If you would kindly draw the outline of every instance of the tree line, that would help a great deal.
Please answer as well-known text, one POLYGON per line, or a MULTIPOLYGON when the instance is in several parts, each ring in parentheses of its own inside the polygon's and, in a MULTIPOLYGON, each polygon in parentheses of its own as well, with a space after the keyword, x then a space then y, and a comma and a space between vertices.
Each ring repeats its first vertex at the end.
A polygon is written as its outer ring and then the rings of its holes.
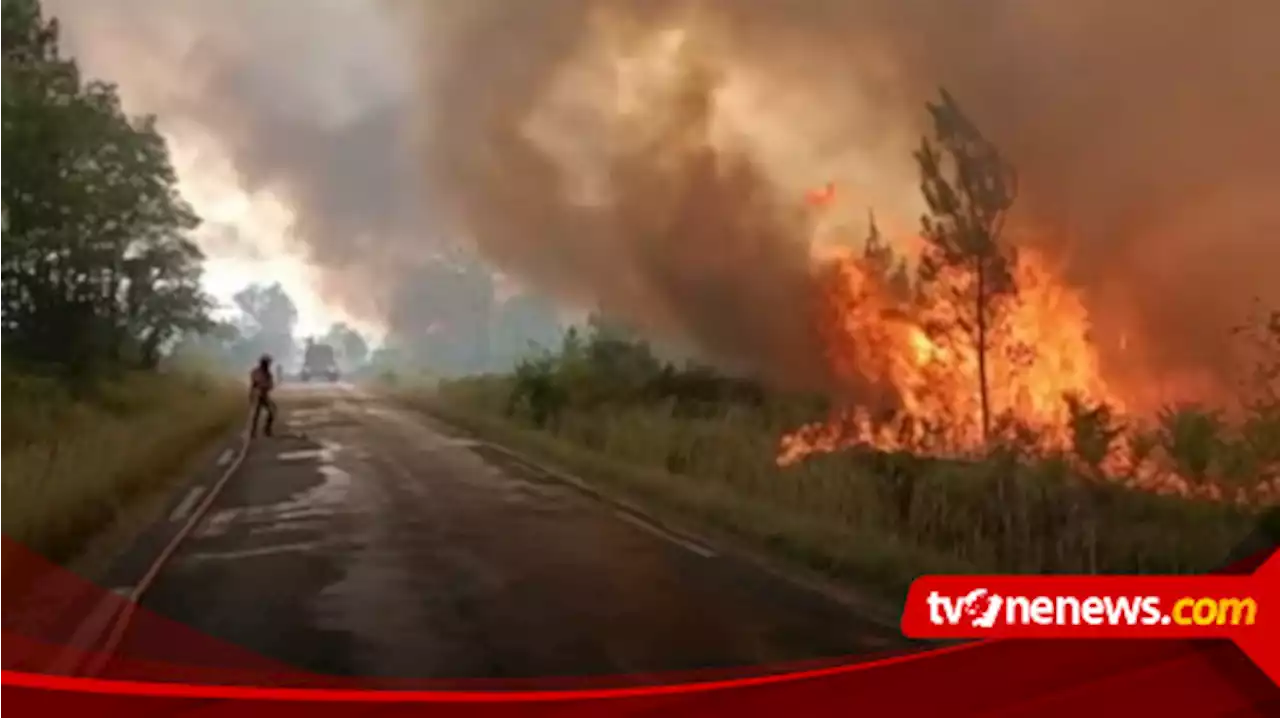
MULTIPOLYGON (((281 370, 289 371, 302 358, 302 348, 297 341, 299 312, 293 299, 279 282, 249 284, 232 296, 234 312, 213 322, 205 332, 185 334, 172 351, 177 356, 201 360, 216 367, 240 371, 250 366, 262 355, 270 355, 281 370)), ((371 354, 368 340, 359 332, 344 322, 335 322, 324 334, 306 337, 305 341, 327 344, 334 349, 344 370, 353 370, 365 364, 371 354)))
POLYGON ((463 273, 454 265, 439 262, 420 269, 416 282, 406 283, 386 335, 376 347, 369 338, 346 322, 335 322, 321 333, 300 337, 298 307, 280 283, 252 283, 231 297, 231 312, 220 312, 201 332, 186 332, 171 350, 174 355, 241 372, 263 354, 270 355, 283 372, 291 373, 300 367, 308 342, 331 346, 344 373, 426 372, 434 376, 453 376, 510 370, 533 350, 559 345, 563 332, 553 304, 538 295, 523 293, 500 299, 495 296, 491 271, 478 262, 468 262, 463 273))
POLYGON ((204 256, 190 236, 201 220, 180 194, 168 150, 152 116, 134 117, 124 112, 114 84, 85 77, 75 61, 61 52, 58 20, 45 17, 37 0, 3 0, 3 142, 6 149, 3 190, 3 345, 7 361, 81 377, 117 367, 155 368, 166 345, 182 333, 209 328, 212 302, 199 285, 204 256))

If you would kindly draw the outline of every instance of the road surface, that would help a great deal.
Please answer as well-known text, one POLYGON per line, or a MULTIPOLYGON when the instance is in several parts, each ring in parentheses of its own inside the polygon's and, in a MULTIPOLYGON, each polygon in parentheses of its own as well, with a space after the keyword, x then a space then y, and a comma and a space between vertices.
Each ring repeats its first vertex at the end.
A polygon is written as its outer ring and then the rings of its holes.
MULTIPOLYGON (((862 618, 845 605, 719 550, 604 503, 486 444, 464 439, 426 417, 348 385, 283 388, 280 398, 284 436, 254 442, 240 468, 145 596, 143 606, 225 640, 304 669, 331 674, 422 678, 574 676, 756 665, 887 650, 902 644, 895 629, 862 618)), ((206 486, 186 486, 163 518, 174 526, 186 521, 206 486)), ((135 574, 155 547, 143 541, 122 561, 119 575, 135 574)))

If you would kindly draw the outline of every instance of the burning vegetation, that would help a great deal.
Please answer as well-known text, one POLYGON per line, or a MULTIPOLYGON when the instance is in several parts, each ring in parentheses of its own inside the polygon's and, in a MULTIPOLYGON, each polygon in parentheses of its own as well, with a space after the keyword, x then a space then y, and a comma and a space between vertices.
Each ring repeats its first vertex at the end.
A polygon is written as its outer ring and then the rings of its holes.
MULTIPOLYGON (((502 149, 482 164, 467 150, 442 186, 486 257, 531 283, 630 324, 641 335, 674 340, 730 374, 756 377, 774 396, 821 396, 829 406, 823 421, 788 424, 772 459, 786 467, 818 454, 863 449, 964 462, 1007 456, 1026 466, 1056 465, 1071 479, 1255 506, 1274 502, 1280 487, 1280 432, 1273 380, 1234 396, 1228 382, 1240 371, 1187 346, 1226 337, 1235 298, 1205 297, 1212 311, 1168 317, 1151 301, 1161 284, 1149 281, 1170 245, 1138 261, 1121 260, 1105 238, 1125 236, 1119 223, 1094 236, 1055 215, 1053 168, 1032 160, 1025 176, 996 144, 1019 133, 996 121, 990 137, 947 91, 927 107, 928 127, 904 118, 902 127, 928 135, 912 152, 904 139, 878 146, 841 129, 826 157, 821 139, 809 140, 802 120, 828 105, 828 94, 785 105, 788 95, 766 67, 696 21, 655 32, 603 20, 548 78, 503 115, 511 132, 456 144, 502 149), (878 217, 861 252, 845 241, 852 203, 871 204, 878 217), (915 180, 903 180, 889 147, 914 160, 915 180), (924 216, 915 229, 905 229, 900 218, 921 208, 924 216)), ((540 371, 528 375, 542 397, 568 396, 540 371)), ((1013 145, 1017 157, 1037 155, 1025 142, 1013 145)), ((1248 360, 1276 362, 1274 347, 1248 360)))
MULTIPOLYGON (((1147 490, 1253 503, 1274 503, 1280 483, 1280 408, 1275 382, 1280 375, 1280 311, 1261 317, 1246 329, 1256 368, 1230 414, 1191 404, 1161 407, 1152 414, 1130 404, 1123 388, 1109 383, 1090 335, 1090 314, 1080 295, 1059 279, 1052 257, 1003 237, 1002 226, 1016 195, 1016 174, 944 90, 941 102, 929 105, 937 142, 925 140, 916 154, 929 211, 923 218, 913 277, 905 260, 897 257, 873 223, 862 254, 849 250, 815 260, 820 299, 815 315, 838 398, 827 420, 806 425, 783 436, 777 460, 784 467, 814 454, 861 446, 963 459, 1009 450, 1033 459, 1062 461, 1087 478, 1119 481, 1147 490)), ((830 203, 831 186, 826 187, 822 204, 810 204, 820 211, 830 203)))
POLYGON ((1276 221, 1273 144, 1255 131, 1275 115, 1259 80, 1271 52, 1244 18, 1207 29, 1187 5, 1172 3, 1159 26, 1112 3, 973 3, 644 3, 587 3, 581 17, 529 9, 528 26, 562 19, 522 38, 534 51, 492 53, 513 23, 502 12, 471 17, 463 54, 434 80, 433 151, 423 164, 437 183, 432 202, 455 219, 487 259, 532 285, 599 312, 595 321, 507 374, 446 382, 432 400, 435 409, 589 476, 756 539, 827 570, 905 587, 919 572, 1174 573, 1216 568, 1276 502, 1280 461, 1280 318, 1275 283, 1258 268, 1274 265, 1276 221), (1261 312, 1233 342, 1227 333, 1254 293, 1261 312), (1196 87, 1225 101, 1186 102, 1188 83, 1210 77, 1196 87), (942 82, 965 107, 946 95, 922 113, 920 103, 942 82), (1261 98, 1253 116, 1225 96, 1261 98), (1254 57, 1211 72, 1202 65, 1228 57, 1254 57), (1244 364, 1227 362, 1230 344, 1244 364))

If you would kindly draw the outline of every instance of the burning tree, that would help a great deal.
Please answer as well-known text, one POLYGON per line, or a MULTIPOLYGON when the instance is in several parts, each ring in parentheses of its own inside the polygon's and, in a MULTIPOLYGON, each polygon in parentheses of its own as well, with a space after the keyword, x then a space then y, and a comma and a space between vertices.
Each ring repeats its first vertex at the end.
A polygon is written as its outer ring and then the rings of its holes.
POLYGON ((917 275, 912 283, 873 223, 861 256, 853 252, 822 257, 817 275, 821 300, 814 317, 839 396, 826 422, 814 422, 784 436, 777 460, 786 465, 809 455, 858 445, 952 456, 988 452, 997 433, 1012 445, 1057 451, 1071 446, 1069 423, 1108 403, 1106 418, 1122 406, 1100 372, 1098 355, 1088 336, 1088 310, 1078 294, 1058 280, 1053 259, 1031 249, 1016 252, 1001 238, 1001 229, 1017 190, 1015 173, 944 90, 941 103, 927 105, 935 127, 934 139, 925 138, 917 155, 928 212, 922 219, 923 247, 916 256, 917 275), (1070 394, 1079 399, 1077 417, 1063 397, 1070 394))
POLYGON ((1007 212, 1016 197, 1016 174, 994 145, 985 138, 946 90, 941 90, 941 102, 927 104, 934 126, 936 145, 926 137, 915 155, 922 177, 922 190, 930 212, 922 217, 923 236, 928 245, 920 260, 920 282, 928 290, 952 294, 955 310, 950 323, 932 322, 925 328, 935 340, 949 340, 957 331, 972 344, 976 353, 983 441, 989 440, 992 422, 988 367, 991 332, 1001 300, 1017 294, 1012 270, 1015 260, 1013 248, 1000 243, 1000 231, 1007 212))
POLYGON ((887 290, 895 300, 904 301, 908 298, 911 290, 911 283, 905 259, 899 257, 890 244, 883 236, 879 228, 873 211, 868 213, 868 234, 865 240, 861 263, 865 271, 887 290))
POLYGON ((1139 490, 1271 505, 1280 493, 1280 314, 1260 312, 1240 333, 1249 339, 1246 354, 1252 371, 1244 402, 1231 411, 1177 405, 1153 417, 1134 404, 1104 374, 1099 353, 1090 336, 1090 313, 1081 293, 1061 280, 1058 260, 1033 247, 1016 248, 1000 234, 1017 192, 1017 177, 1011 167, 944 90, 940 102, 927 104, 934 131, 915 154, 927 205, 915 280, 911 283, 872 218, 862 253, 846 250, 816 257, 818 301, 813 319, 821 338, 834 389, 827 418, 802 425, 782 437, 776 459, 781 466, 815 455, 861 446, 877 452, 925 454, 934 459, 971 461, 985 453, 1002 476, 1014 465, 1030 467, 1055 480, 1068 473, 1098 486, 1112 480, 1139 490))

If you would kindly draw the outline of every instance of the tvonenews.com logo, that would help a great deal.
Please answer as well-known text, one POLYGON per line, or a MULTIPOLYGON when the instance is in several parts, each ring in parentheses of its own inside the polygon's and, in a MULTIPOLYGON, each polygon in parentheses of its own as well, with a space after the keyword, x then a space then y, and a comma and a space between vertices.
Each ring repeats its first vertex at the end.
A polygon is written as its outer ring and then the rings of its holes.
POLYGON ((903 606, 901 628, 904 635, 914 639, 1038 639, 1067 638, 1127 639, 1230 639, 1273 676, 1280 676, 1280 651, 1274 650, 1276 630, 1280 623, 1280 580, 1280 553, 1275 553, 1251 574, 1233 573, 1205 575, 925 575, 913 581, 903 606))
POLYGON ((1055 596, 1001 595, 981 587, 962 595, 950 596, 934 590, 926 595, 930 623, 936 626, 965 626, 989 630, 997 626, 1231 626, 1253 626, 1257 616, 1257 601, 1251 597, 1182 597, 1175 600, 1167 612, 1160 596, 1055 596))

